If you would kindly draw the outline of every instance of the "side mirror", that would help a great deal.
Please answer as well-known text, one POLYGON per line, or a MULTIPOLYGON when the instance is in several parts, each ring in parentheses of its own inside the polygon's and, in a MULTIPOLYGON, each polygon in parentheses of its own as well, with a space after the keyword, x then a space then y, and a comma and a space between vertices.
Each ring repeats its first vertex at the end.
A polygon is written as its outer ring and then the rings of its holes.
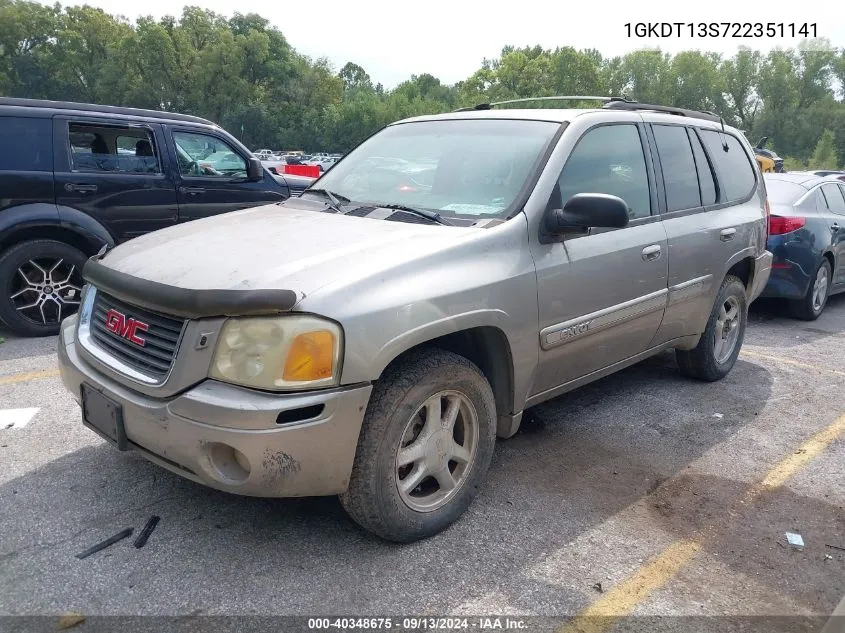
POLYGON ((263 180, 263 167, 260 160, 255 157, 249 157, 247 169, 247 181, 256 182, 263 180))
POLYGON ((616 196, 598 193, 581 193, 573 196, 565 203, 562 209, 552 209, 548 211, 544 221, 546 231, 554 236, 573 232, 583 232, 590 227, 613 228, 622 228, 628 225, 630 209, 625 201, 616 196))

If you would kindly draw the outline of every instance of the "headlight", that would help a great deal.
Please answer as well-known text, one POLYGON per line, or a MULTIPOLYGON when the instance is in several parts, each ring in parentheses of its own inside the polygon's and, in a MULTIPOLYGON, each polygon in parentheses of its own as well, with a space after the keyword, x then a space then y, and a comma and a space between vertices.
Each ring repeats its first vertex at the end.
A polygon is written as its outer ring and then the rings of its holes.
POLYGON ((215 350, 210 376, 221 381, 268 390, 283 390, 312 388, 337 385, 339 380, 339 367, 342 342, 342 331, 336 323, 308 315, 292 315, 279 317, 231 318, 223 325, 215 350))

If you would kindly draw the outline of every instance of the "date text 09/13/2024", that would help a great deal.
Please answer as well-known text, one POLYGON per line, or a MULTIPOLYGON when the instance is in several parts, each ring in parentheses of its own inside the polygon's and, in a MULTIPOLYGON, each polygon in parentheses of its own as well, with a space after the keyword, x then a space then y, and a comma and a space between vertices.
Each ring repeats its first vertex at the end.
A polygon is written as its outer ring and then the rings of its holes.
POLYGON ((353 617, 331 618, 325 617, 308 619, 308 630, 391 630, 419 632, 441 630, 523 630, 527 629, 527 623, 519 618, 503 617, 444 617, 419 616, 397 618, 381 617, 357 618, 353 617))
POLYGON ((791 23, 771 22, 765 23, 709 22, 641 22, 624 24, 627 37, 646 38, 698 37, 703 38, 777 38, 817 38, 817 23, 791 23))

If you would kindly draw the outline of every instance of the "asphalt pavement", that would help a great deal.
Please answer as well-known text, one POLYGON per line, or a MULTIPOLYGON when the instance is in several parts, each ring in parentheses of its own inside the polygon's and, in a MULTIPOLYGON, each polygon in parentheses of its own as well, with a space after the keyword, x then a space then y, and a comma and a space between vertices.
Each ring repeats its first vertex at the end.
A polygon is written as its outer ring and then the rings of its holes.
MULTIPOLYGON (((346 517, 335 498, 276 500, 243 498, 204 488, 154 466, 135 454, 120 453, 81 425, 79 408, 56 377, 55 339, 22 339, 0 332, 0 422, 0 500, 0 615, 80 613, 90 615, 409 615, 614 616, 806 616, 805 630, 817 630, 845 595, 845 296, 833 298, 819 321, 808 323, 787 318, 777 304, 753 305, 743 353, 731 374, 719 383, 700 383, 681 377, 669 352, 538 407, 522 433, 498 444, 486 485, 468 513, 442 535, 410 545, 387 544, 361 531, 346 517), (152 514, 162 518, 145 548, 135 549, 130 538, 80 561, 75 554, 129 526, 137 533, 152 514), (786 543, 786 532, 800 533, 806 546, 799 549, 786 543)), ((682 628, 680 619, 657 619, 651 630, 682 628)), ((611 618, 584 630, 602 631, 626 625, 611 618)), ((793 620, 768 630, 800 630, 793 620)))

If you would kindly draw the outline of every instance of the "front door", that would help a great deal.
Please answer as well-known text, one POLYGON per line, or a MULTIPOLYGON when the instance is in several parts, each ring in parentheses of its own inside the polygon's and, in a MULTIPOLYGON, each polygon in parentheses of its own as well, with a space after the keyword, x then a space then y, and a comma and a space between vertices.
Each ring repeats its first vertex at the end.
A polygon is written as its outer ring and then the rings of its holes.
POLYGON ((175 224, 178 212, 175 183, 162 162, 163 140, 160 125, 80 117, 55 117, 53 122, 55 155, 55 193, 60 215, 67 208, 77 209, 93 217, 108 229, 118 242, 175 224))
POLYGON ((562 170, 550 204, 558 207, 576 193, 605 193, 621 197, 630 206, 630 224, 623 229, 593 229, 590 234, 565 236, 561 242, 536 246, 534 255, 537 268, 540 327, 540 362, 533 395, 538 395, 636 355, 648 349, 662 319, 666 302, 668 265, 666 235, 652 200, 653 178, 647 166, 644 148, 644 130, 642 124, 626 123, 598 126, 587 130, 577 143, 562 170))
POLYGON ((177 189, 179 205, 179 221, 183 222, 250 207, 285 200, 288 194, 280 186, 271 181, 271 176, 265 171, 263 181, 254 182, 247 179, 247 157, 221 137, 214 134, 185 129, 168 127, 170 141, 176 156, 180 181, 177 189))

